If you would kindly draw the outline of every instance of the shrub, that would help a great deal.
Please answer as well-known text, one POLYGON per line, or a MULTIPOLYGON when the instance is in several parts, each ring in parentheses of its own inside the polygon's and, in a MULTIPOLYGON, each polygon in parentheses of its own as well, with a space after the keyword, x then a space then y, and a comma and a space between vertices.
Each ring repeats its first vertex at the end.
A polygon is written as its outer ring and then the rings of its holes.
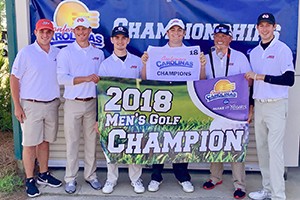
POLYGON ((22 187, 23 185, 23 180, 16 174, 11 173, 5 176, 0 179, 0 192, 5 193, 11 193, 18 190, 18 188, 22 187))
POLYGON ((8 59, 3 57, 4 56, 0 55, 0 131, 11 131, 12 129, 12 121, 11 102, 10 85, 9 82, 9 70, 8 59))

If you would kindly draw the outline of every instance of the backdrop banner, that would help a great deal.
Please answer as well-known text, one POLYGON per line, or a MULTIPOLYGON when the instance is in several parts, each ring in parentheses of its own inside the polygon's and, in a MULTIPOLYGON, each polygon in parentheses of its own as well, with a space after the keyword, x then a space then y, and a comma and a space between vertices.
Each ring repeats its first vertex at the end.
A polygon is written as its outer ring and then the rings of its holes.
POLYGON ((248 83, 242 74, 207 80, 184 82, 142 81, 138 79, 102 78, 98 84, 98 117, 101 145, 108 162, 112 163, 141 164, 166 163, 197 162, 244 162, 247 150, 249 132, 247 123, 249 104, 249 94, 248 83))
POLYGON ((31 37, 32 43, 35 39, 34 32, 36 22, 41 18, 46 18, 53 21, 55 29, 55 33, 51 43, 56 46, 62 47, 74 41, 75 37, 72 32, 72 24, 74 19, 78 16, 87 16, 90 22, 93 32, 90 37, 90 41, 97 47, 102 48, 107 56, 111 54, 113 47, 110 41, 111 31, 114 26, 122 25, 128 28, 131 41, 129 45, 129 51, 134 54, 141 56, 149 45, 156 46, 162 46, 167 43, 166 28, 168 21, 172 18, 178 18, 182 19, 186 27, 186 34, 184 40, 185 46, 201 46, 201 49, 206 55, 209 51, 211 46, 213 46, 212 35, 214 27, 221 23, 229 24, 233 31, 233 40, 230 47, 243 52, 246 55, 258 44, 259 38, 256 28, 257 17, 264 12, 269 12, 273 13, 278 24, 275 31, 275 35, 289 46, 292 50, 294 57, 296 56, 298 24, 298 0, 272 1, 251 0, 251 1, 240 0, 228 1, 219 0, 209 1, 203 1, 187 0, 183 1, 171 0, 148 1, 126 0, 55 0, 51 1, 39 0, 30 0, 31 37))

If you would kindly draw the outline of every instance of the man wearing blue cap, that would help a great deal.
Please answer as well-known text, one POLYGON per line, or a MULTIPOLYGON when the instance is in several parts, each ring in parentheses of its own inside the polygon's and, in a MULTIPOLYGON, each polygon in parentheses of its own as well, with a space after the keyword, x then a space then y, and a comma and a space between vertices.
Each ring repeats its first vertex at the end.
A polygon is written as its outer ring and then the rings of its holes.
MULTIPOLYGON (((215 27, 213 36, 214 40, 214 45, 210 52, 206 57, 207 61, 206 68, 206 78, 208 79, 222 77, 244 73, 245 73, 251 70, 250 65, 246 57, 243 53, 230 48, 230 44, 232 40, 232 33, 229 26, 224 24, 222 24, 215 27)), ((231 164, 232 170, 233 182, 235 189, 233 196, 237 199, 241 199, 246 196, 245 187, 246 187, 245 180, 245 164, 240 162, 233 162, 229 164, 231 164)), ((203 184, 203 188, 207 190, 211 190, 217 185, 222 184, 223 164, 224 163, 216 162, 215 163, 211 163, 210 168, 211 175, 209 180, 203 184)), ((219 118, 215 118, 210 126, 210 130, 214 130, 221 129, 224 131, 229 129, 233 129, 235 125, 229 122, 219 118)), ((250 108, 249 117, 250 122, 252 115, 253 104, 250 108)))
POLYGON ((255 101, 255 131, 256 143, 259 165, 262 176, 262 183, 263 189, 259 191, 249 193, 250 198, 258 200, 269 198, 273 200, 286 200, 285 192, 284 171, 284 149, 283 151, 285 129, 288 111, 288 88, 294 84, 294 68, 292 52, 288 46, 276 38, 274 34, 276 27, 275 17, 270 13, 263 13, 258 17, 257 24, 257 29, 261 39, 259 45, 252 50, 250 54, 250 62, 253 70, 247 73, 245 77, 254 80, 253 97, 255 101))
MULTIPOLYGON (((107 76, 111 77, 132 78, 136 79, 141 77, 141 73, 143 64, 142 63, 141 58, 132 54, 127 51, 127 46, 130 41, 128 30, 125 26, 118 26, 113 28, 111 36, 111 41, 114 47, 112 55, 107 58, 101 63, 99 71, 99 76, 102 77, 107 76)), ((107 179, 102 190, 103 194, 108 194, 113 192, 115 186, 116 186, 119 174, 118 171, 118 164, 107 163, 107 179)), ((136 193, 143 193, 145 190, 142 181, 140 177, 142 174, 142 166, 135 164, 128 165, 129 170, 129 177, 131 181, 131 185, 136 193)))

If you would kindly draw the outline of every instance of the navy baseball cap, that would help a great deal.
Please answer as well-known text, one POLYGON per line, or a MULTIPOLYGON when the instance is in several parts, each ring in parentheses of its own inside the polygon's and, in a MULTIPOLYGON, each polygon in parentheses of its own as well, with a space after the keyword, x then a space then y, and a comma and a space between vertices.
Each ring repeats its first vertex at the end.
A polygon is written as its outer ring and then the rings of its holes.
POLYGON ((276 23, 274 15, 270 13, 263 13, 258 17, 257 21, 257 25, 258 25, 262 22, 266 22, 273 25, 276 23))
POLYGON ((129 38, 129 32, 127 28, 123 26, 117 26, 113 28, 112 32, 111 37, 113 37, 119 34, 120 34, 128 38, 129 38))
POLYGON ((219 24, 221 25, 216 26, 214 30, 214 35, 218 33, 222 33, 224 34, 232 37, 232 31, 231 31, 229 26, 224 24, 219 24))

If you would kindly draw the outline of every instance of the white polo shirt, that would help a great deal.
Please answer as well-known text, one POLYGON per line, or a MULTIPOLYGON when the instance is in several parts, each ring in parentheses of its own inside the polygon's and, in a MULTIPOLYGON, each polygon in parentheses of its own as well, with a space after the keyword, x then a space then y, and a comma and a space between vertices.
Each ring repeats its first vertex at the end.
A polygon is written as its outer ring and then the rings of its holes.
MULTIPOLYGON (((241 52, 230 48, 231 50, 229 63, 228 68, 228 76, 233 75, 244 73, 251 71, 251 68, 248 60, 246 56, 241 52)), ((215 74, 215 78, 222 77, 226 75, 227 54, 221 59, 217 56, 216 51, 213 51, 212 54, 214 68, 215 74)), ((210 59, 208 53, 206 56, 207 63, 206 64, 206 78, 209 79, 213 78, 213 76, 210 59)))
POLYGON ((124 62, 113 53, 112 55, 107 58, 101 63, 100 68, 98 73, 100 77, 103 76, 107 76, 125 78, 140 78, 141 76, 141 72, 143 64, 142 63, 141 58, 132 54, 128 52, 127 51, 127 56, 124 62))
POLYGON ((96 91, 95 87, 96 87, 94 82, 86 82, 74 85, 73 81, 75 77, 86 76, 93 74, 98 74, 99 68, 101 63, 104 59, 103 51, 97 48, 90 45, 86 48, 81 48, 76 41, 61 50, 57 58, 57 76, 59 84, 60 84, 65 86, 64 97, 66 99, 74 100, 76 97, 81 98, 96 97, 96 91))
MULTIPOLYGON (((263 74, 277 76, 284 74, 287 71, 294 71, 293 58, 292 53, 290 49, 287 45, 275 38, 274 38, 270 45, 264 50, 260 44, 251 51, 250 56, 250 60, 251 66, 254 72, 258 74, 263 74)), ((262 81, 254 81, 254 86, 253 99, 275 99, 288 98, 288 90, 289 86, 287 86, 272 84, 262 81)))
POLYGON ((59 49, 55 47, 50 46, 50 51, 47 53, 40 47, 36 41, 34 43, 23 48, 17 55, 12 67, 12 74, 19 79, 20 87, 20 99, 33 99, 43 101, 49 101, 59 97, 60 95, 59 87, 56 74, 56 60, 59 49))

